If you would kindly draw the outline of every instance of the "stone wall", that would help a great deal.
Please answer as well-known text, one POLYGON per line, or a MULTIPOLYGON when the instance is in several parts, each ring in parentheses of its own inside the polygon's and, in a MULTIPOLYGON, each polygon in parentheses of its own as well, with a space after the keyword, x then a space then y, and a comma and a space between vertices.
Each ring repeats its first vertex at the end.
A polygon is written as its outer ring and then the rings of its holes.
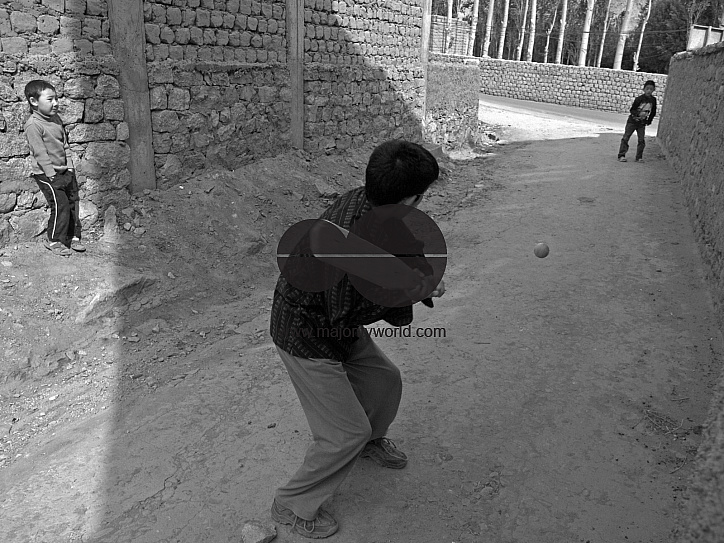
MULTIPOLYGON (((282 152, 291 145, 291 86, 288 58, 286 1, 282 0, 144 0, 143 5, 143 34, 150 103, 150 116, 156 178, 162 186, 208 166, 219 165, 231 168, 260 156, 282 152)), ((122 206, 129 197, 128 128, 118 81, 118 67, 110 54, 108 6, 104 0, 18 0, 12 3, 0 2, 0 70, 0 211, 1 245, 12 239, 29 239, 38 233, 45 212, 42 197, 29 179, 29 161, 22 126, 28 112, 22 93, 25 82, 33 78, 46 78, 56 85, 61 101, 61 116, 66 124, 77 163, 84 208, 122 206)), ((303 17, 304 105, 304 147, 312 151, 328 151, 396 137, 421 140, 426 76, 421 62, 422 0, 305 0, 303 17)))
POLYGON ((397 1, 393 0, 333 1, 307 0, 305 13, 306 35, 304 42, 305 54, 305 147, 311 150, 344 149, 352 145, 399 137, 420 140, 424 94, 424 73, 420 57, 422 26, 422 0, 397 1))
POLYGON ((480 143, 479 138, 484 135, 478 119, 479 103, 479 59, 473 58, 431 53, 429 58, 427 86, 425 125, 425 135, 427 140, 448 147, 474 146, 480 143))
POLYGON ((0 246, 14 239, 30 239, 39 234, 45 225, 47 214, 44 198, 30 177, 29 153, 22 127, 30 113, 24 94, 25 84, 32 79, 47 79, 57 88, 60 105, 60 114, 66 125, 73 160, 77 167, 84 222, 91 223, 97 218, 98 208, 112 202, 121 204, 129 198, 126 188, 131 180, 126 166, 130 152, 125 142, 128 136, 128 128, 124 121, 124 106, 120 97, 116 63, 111 54, 106 0, 23 0, 4 4, 0 8, 0 181, 0 246))
POLYGON ((233 168, 257 155, 274 154, 289 146, 289 77, 286 65, 286 26, 284 1, 219 0, 144 0, 145 36, 156 174, 160 183, 168 183, 213 164, 233 168))
POLYGON ((581 67, 520 61, 501 60, 489 58, 481 58, 481 93, 492 95, 621 113, 627 112, 634 98, 642 93, 644 81, 651 79, 656 83, 656 95, 660 112, 663 108, 667 75, 588 67, 581 67))
MULTIPOLYGON (((681 177, 694 229, 704 260, 710 271, 709 277, 720 317, 724 323, 724 194, 722 190, 724 182, 724 42, 692 52, 679 53, 673 57, 670 64, 667 94, 667 108, 659 123, 658 137, 669 161, 681 177)), ((679 542, 718 543, 724 540, 724 423, 724 375, 721 376, 705 427, 704 440, 699 450, 691 494, 684 522, 687 526, 679 542)))
POLYGON ((461 55, 467 55, 467 48, 469 43, 471 24, 456 18, 452 20, 448 34, 448 24, 446 16, 436 15, 431 16, 431 26, 429 48, 431 52, 461 55), (445 50, 445 38, 449 39, 448 50, 445 50))

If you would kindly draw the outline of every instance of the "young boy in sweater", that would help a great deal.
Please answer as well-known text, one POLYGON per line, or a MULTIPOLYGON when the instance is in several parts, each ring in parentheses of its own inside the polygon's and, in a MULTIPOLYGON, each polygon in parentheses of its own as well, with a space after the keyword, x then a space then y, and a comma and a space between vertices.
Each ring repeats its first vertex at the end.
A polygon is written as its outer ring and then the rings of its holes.
POLYGON ((72 254, 71 249, 79 252, 86 251, 81 242, 81 223, 79 217, 79 205, 78 190, 74 166, 69 151, 69 145, 63 124, 57 113, 58 105, 56 90, 49 82, 41 80, 32 80, 26 86, 24 92, 30 106, 31 114, 25 124, 25 134, 31 153, 31 167, 33 176, 47 201, 50 211, 45 246, 55 254, 66 256, 72 254))
MULTIPOLYGON (((290 481, 276 491, 271 510, 273 521, 291 526, 294 533, 313 539, 330 537, 338 530, 338 522, 320 506, 331 497, 353 467, 358 457, 369 458, 385 468, 402 469, 407 463, 407 458, 385 434, 396 416, 402 393, 402 383, 399 369, 376 345, 363 326, 382 320, 396 326, 407 326, 413 319, 412 300, 408 305, 385 307, 365 298, 346 276, 330 289, 320 292, 307 292, 292 286, 282 275, 277 284, 273 299, 270 327, 271 335, 298 395, 314 437, 302 465, 290 481)), ((384 142, 374 150, 367 166, 364 186, 344 193, 320 218, 349 230, 384 206, 394 205, 417 207, 429 186, 438 178, 439 168, 436 159, 420 145, 401 140, 384 142)), ((441 280, 429 296, 440 297, 446 290, 441 280)))
POLYGON ((629 148, 628 142, 634 131, 637 131, 638 143, 635 158, 636 162, 643 162, 642 156, 645 146, 645 127, 651 124, 656 114, 657 106, 657 102, 653 94, 655 87, 654 81, 648 80, 644 85, 644 93, 635 99, 630 109, 630 113, 621 142, 618 154, 618 160, 621 162, 626 162, 626 153, 629 148))

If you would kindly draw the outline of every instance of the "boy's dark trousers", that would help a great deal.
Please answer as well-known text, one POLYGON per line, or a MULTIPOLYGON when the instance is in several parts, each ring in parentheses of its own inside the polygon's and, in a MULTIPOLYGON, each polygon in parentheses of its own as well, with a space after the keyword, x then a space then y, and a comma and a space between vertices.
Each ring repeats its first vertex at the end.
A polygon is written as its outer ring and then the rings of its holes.
POLYGON ((74 172, 67 171, 56 174, 52 180, 44 174, 33 175, 50 208, 50 214, 47 231, 47 236, 50 242, 60 242, 64 245, 69 246, 73 237, 81 238, 81 224, 79 216, 79 203, 77 182, 74 172))
POLYGON ((628 142, 634 131, 637 131, 638 142, 636 152, 636 159, 641 159, 642 157, 645 146, 645 135, 646 123, 636 123, 628 120, 626 125, 624 134, 622 138, 618 154, 618 158, 624 157, 629 148, 628 142))

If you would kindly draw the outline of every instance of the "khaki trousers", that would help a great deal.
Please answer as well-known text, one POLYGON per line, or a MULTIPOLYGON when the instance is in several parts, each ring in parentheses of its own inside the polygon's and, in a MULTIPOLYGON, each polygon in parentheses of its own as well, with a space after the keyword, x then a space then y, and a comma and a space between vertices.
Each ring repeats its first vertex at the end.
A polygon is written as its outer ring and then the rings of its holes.
POLYGON ((288 483, 277 490, 275 497, 277 503, 292 510, 298 516, 307 520, 313 520, 322 504, 333 495, 350 471, 368 440, 384 437, 397 412, 401 398, 402 386, 399 369, 389 360, 374 342, 364 328, 360 327, 360 335, 348 360, 344 362, 328 359, 308 359, 294 356, 283 350, 278 350, 299 398, 313 436, 313 441, 307 451, 302 465, 288 483))

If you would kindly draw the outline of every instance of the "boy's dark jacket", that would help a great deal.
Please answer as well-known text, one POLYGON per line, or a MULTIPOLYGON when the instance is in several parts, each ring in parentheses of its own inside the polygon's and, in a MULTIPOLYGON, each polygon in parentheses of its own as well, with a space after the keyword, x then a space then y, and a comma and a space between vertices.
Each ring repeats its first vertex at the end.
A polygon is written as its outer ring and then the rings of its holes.
POLYGON ((643 124, 650 125, 655 117, 657 109, 657 102, 655 97, 642 94, 635 99, 630 109, 629 121, 639 125, 643 124))
MULTIPOLYGON (((270 323, 271 338, 278 347, 295 356, 307 358, 325 358, 343 361, 348 359, 353 345, 359 336, 358 327, 383 320, 394 326, 404 326, 410 324, 413 318, 412 306, 390 308, 377 305, 363 297, 351 284, 346 274, 338 284, 325 292, 305 292, 289 284, 283 276, 279 277, 274 293, 270 323)), ((372 208, 366 197, 364 187, 352 190, 339 197, 320 217, 348 229, 372 208)), ((421 247, 411 247, 411 252, 422 253, 421 247)))

